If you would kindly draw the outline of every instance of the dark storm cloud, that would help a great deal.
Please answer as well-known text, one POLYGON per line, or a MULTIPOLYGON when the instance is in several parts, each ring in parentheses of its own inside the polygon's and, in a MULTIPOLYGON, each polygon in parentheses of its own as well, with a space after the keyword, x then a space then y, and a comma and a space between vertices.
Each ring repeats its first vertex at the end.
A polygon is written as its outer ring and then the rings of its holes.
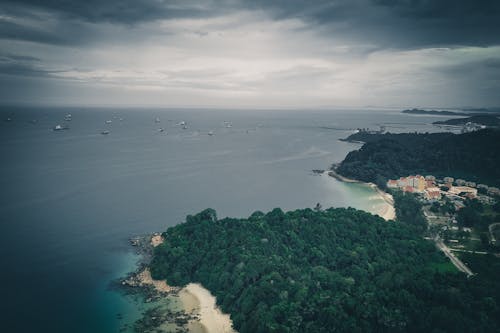
POLYGON ((225 0, 200 1, 134 0, 90 0, 86 1, 74 0, 50 0, 46 1, 30 0, 7 0, 2 7, 3 11, 16 17, 26 17, 37 11, 52 14, 62 25, 73 20, 71 35, 77 35, 72 39, 64 29, 55 29, 39 32, 23 25, 3 22, 0 26, 0 38, 25 40, 53 44, 85 43, 86 39, 77 37, 82 35, 77 29, 85 30, 85 25, 75 26, 74 22, 106 23, 132 25, 161 19, 210 17, 244 9, 260 10, 277 19, 298 18, 334 37, 341 37, 354 43, 371 43, 374 47, 411 48, 442 46, 487 46, 500 44, 500 0, 365 0, 309 1, 287 0, 268 1, 264 0, 225 0))
POLYGON ((8 75, 28 77, 46 77, 50 76, 52 72, 42 68, 39 63, 40 59, 30 56, 10 54, 0 54, 0 75, 8 75))
POLYGON ((45 29, 42 27, 31 26, 0 20, 0 39, 17 40, 35 42, 44 44, 63 45, 77 45, 82 43, 82 41, 87 39, 81 29, 70 29, 68 26, 62 27, 62 31, 56 28, 52 29, 45 29))
POLYGON ((217 10, 217 6, 212 6, 212 2, 186 1, 148 0, 137 1, 135 0, 88 0, 84 1, 78 0, 49 0, 45 1, 31 0, 8 0, 4 2, 9 4, 12 12, 19 11, 20 7, 49 11, 65 17, 68 19, 75 19, 93 22, 107 22, 129 24, 159 19, 163 19, 185 17, 196 17, 205 16, 217 10))
POLYGON ((99 98, 95 103, 122 103, 142 101, 178 105, 190 104, 192 100, 223 105, 234 102, 247 105, 325 105, 329 103, 399 105, 415 103, 433 105, 443 103, 489 105, 497 104, 500 72, 500 0, 330 0, 215 0, 205 1, 183 0, 0 0, 0 95, 14 100, 19 89, 30 85, 32 97, 44 97, 76 103, 88 103, 78 89, 86 89, 89 98, 99 98))
POLYGON ((278 18, 289 17, 295 17, 332 29, 326 29, 327 33, 338 34, 359 40, 371 41, 383 47, 402 48, 411 48, 441 46, 487 46, 500 44, 500 1, 494 0, 365 0, 318 1, 310 2, 290 0, 266 1, 262 0, 251 3, 258 8, 269 8, 278 18))

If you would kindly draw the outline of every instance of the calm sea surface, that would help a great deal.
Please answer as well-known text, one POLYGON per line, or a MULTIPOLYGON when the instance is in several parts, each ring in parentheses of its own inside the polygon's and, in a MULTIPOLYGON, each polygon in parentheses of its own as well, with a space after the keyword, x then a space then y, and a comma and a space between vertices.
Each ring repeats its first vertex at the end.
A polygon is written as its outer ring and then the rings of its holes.
POLYGON ((430 123, 438 117, 411 116, 388 110, 284 111, 193 110, 46 108, 4 108, 0 108, 0 201, 1 299, 0 319, 5 332, 118 332, 124 323, 136 320, 140 310, 135 302, 108 288, 110 281, 125 274, 133 268, 137 259, 128 245, 128 237, 161 230, 184 221, 184 217, 208 207, 216 209, 219 216, 245 217, 257 210, 267 211, 277 206, 287 210, 314 206, 318 202, 324 206, 349 206, 374 211, 377 204, 373 191, 312 174, 311 169, 325 169, 335 162, 340 162, 350 150, 358 149, 361 145, 337 141, 351 133, 353 128, 385 125, 390 132, 437 131, 430 123), (69 130, 51 131, 58 124, 70 126, 69 130), (71 121, 63 120, 67 113, 72 113, 71 121), (188 129, 182 129, 180 121, 186 121, 188 129), (232 127, 226 127, 224 121, 231 122, 232 127), (108 129, 109 135, 100 134, 108 129))

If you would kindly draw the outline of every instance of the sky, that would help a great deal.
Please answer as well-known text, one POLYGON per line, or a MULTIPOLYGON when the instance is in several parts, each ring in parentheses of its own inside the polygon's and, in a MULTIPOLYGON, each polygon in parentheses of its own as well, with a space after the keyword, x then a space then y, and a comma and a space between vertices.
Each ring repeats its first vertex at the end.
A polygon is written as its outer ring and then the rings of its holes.
POLYGON ((45 105, 264 108, 381 107, 426 107, 447 108, 500 106, 500 0, 356 0, 317 1, 215 0, 208 1, 130 0, 14 0, 0 0, 0 103, 45 105))

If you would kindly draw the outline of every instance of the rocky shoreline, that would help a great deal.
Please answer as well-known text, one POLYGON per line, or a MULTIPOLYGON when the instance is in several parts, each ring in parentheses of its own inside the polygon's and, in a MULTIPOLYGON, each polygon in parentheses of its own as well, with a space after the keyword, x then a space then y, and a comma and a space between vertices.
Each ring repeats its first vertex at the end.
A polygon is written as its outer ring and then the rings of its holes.
POLYGON ((179 296, 179 292, 181 288, 167 285, 166 281, 161 281, 152 279, 148 266, 153 256, 154 247, 159 245, 162 241, 160 233, 155 233, 147 235, 131 238, 130 243, 134 248, 136 253, 141 257, 136 270, 117 280, 112 282, 112 286, 121 292, 134 298, 135 302, 142 302, 146 304, 146 308, 142 313, 141 318, 132 324, 125 324, 120 330, 120 332, 180 332, 188 332, 188 324, 193 321, 200 321, 199 314, 192 312, 188 313, 182 309, 178 310, 173 310, 172 306, 172 301, 179 296))

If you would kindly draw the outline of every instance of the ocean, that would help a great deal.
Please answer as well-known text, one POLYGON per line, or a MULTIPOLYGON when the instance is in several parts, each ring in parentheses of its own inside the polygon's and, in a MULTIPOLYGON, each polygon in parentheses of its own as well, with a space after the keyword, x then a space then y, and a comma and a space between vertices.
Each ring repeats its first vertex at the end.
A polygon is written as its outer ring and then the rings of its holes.
POLYGON ((430 123, 440 117, 405 115, 396 110, 241 110, 117 108, 86 108, 2 107, 0 111, 0 177, 1 257, 2 277, 0 286, 2 298, 0 313, 3 332, 119 332, 121 328, 139 318, 142 305, 108 286, 111 281, 133 270, 138 259, 128 241, 130 237, 163 230, 184 221, 185 216, 209 207, 216 209, 218 216, 245 217, 257 210, 268 211, 276 207, 288 210, 315 206, 319 202, 324 208, 349 206, 374 212, 381 203, 372 189, 355 184, 340 183, 330 177, 313 175, 312 169, 328 169, 332 163, 342 161, 346 154, 361 145, 338 141, 360 127, 376 129, 383 124, 390 132, 440 131, 430 123), (58 124, 70 129, 57 131, 51 130, 58 124), (71 113, 71 121, 64 120, 71 113))

